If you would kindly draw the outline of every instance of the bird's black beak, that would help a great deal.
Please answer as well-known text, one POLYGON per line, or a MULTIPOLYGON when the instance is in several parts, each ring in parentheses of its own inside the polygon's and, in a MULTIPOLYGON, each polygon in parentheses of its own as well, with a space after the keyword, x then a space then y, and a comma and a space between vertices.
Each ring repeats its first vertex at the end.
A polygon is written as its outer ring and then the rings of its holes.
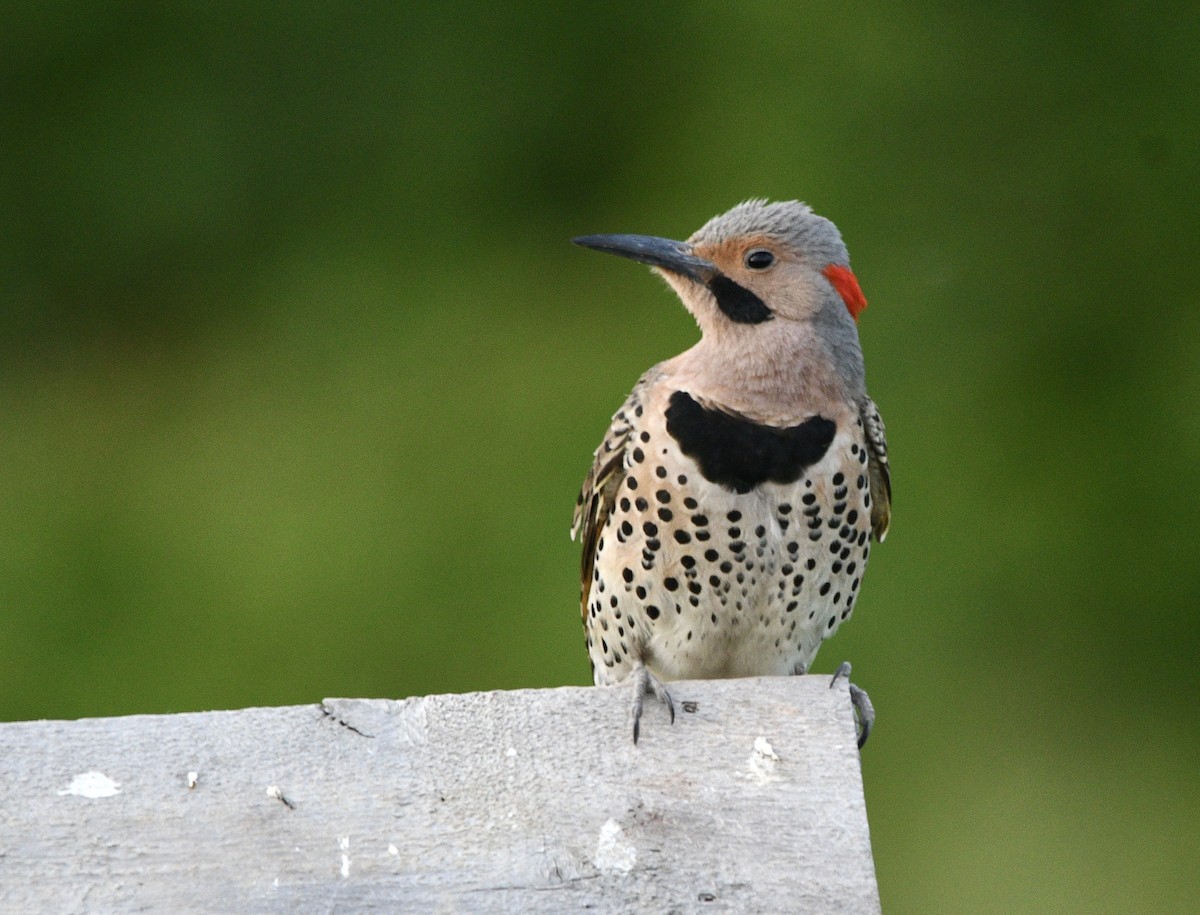
POLYGON ((573 243, 588 248, 624 257, 681 275, 701 284, 706 284, 719 272, 713 263, 695 255, 692 246, 685 242, 649 236, 624 234, 582 236, 572 239, 573 243))

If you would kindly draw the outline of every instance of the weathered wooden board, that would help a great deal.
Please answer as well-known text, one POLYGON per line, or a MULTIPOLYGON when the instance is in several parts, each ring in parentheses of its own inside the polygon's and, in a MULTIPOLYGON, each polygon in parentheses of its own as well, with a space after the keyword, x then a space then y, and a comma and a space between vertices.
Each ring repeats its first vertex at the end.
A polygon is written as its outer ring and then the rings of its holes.
POLYGON ((830 691, 828 676, 672 683, 680 714, 672 727, 661 704, 648 702, 640 745, 631 744, 628 689, 571 688, 431 696, 400 701, 336 699, 314 706, 0 725, 0 911, 6 912, 666 912, 772 912, 873 913, 879 910, 852 713, 844 681, 830 691))

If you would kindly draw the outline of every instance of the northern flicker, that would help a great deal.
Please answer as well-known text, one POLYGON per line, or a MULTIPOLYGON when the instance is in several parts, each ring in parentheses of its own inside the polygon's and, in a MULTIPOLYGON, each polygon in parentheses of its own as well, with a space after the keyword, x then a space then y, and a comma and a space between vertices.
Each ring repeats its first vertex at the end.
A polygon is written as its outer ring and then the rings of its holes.
MULTIPOLYGON (((822 644, 852 613, 873 540, 883 540, 889 526, 891 495, 885 431, 877 408, 868 395, 856 322, 866 304, 837 227, 802 203, 750 200, 709 221, 685 242, 638 235, 598 235, 575 238, 575 244, 649 264, 672 287, 699 325, 702 338, 692 348, 647 370, 613 418, 579 494, 571 534, 582 538, 581 608, 595 684, 633 683, 635 743, 645 695, 654 694, 675 712, 662 680, 804 674, 822 644)), ((864 742, 873 716, 864 692, 852 687, 864 742)))

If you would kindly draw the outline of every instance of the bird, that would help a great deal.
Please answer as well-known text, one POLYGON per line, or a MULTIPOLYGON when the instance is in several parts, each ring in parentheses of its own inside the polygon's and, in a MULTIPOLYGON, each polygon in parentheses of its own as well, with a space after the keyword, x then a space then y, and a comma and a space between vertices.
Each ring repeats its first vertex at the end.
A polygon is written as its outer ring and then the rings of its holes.
MULTIPOLYGON (((885 426, 867 390, 857 322, 867 304, 837 226, 801 202, 749 199, 708 221, 685 241, 631 234, 586 235, 571 240, 577 245, 649 265, 672 288, 698 325, 701 337, 691 348, 646 370, 610 421, 576 501, 571 536, 582 541, 580 607, 595 685, 633 684, 633 742, 637 744, 645 698, 653 695, 666 706, 674 723, 676 707, 664 680, 806 674, 820 646, 852 614, 873 542, 884 541, 890 523, 892 495, 885 426)), ((850 684, 862 747, 875 714, 865 691, 850 684)), ((850 673, 844 662, 830 683, 850 673)))

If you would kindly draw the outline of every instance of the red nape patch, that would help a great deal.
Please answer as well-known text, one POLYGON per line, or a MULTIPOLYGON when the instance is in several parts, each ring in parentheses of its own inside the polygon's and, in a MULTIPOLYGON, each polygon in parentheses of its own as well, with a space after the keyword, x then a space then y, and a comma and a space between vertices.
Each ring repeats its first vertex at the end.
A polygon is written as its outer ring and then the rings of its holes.
POLYGON ((856 278, 851 270, 847 267, 833 264, 829 264, 822 271, 841 297, 856 323, 860 314, 867 307, 867 302, 856 278))

